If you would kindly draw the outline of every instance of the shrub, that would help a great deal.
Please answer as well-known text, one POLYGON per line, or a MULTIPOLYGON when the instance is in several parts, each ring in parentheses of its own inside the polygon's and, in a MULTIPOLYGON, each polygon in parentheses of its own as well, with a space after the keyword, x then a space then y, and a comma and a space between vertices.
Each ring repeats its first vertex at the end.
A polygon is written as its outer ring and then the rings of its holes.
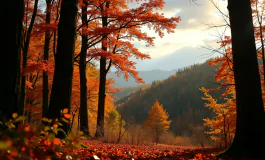
POLYGON ((62 139, 57 138, 56 136, 59 132, 66 133, 59 127, 62 126, 62 121, 68 122, 70 118, 69 114, 64 111, 63 116, 60 120, 56 119, 55 120, 44 118, 42 119, 46 125, 32 126, 28 124, 23 124, 22 122, 26 118, 15 113, 12 115, 12 119, 0 123, 0 155, 3 159, 10 160, 14 159, 18 160, 31 159, 43 159, 47 160, 51 159, 56 160, 58 159, 63 160, 78 159, 79 155, 75 154, 75 149, 81 147, 81 143, 77 140, 80 138, 71 134, 66 134, 66 138, 62 139))

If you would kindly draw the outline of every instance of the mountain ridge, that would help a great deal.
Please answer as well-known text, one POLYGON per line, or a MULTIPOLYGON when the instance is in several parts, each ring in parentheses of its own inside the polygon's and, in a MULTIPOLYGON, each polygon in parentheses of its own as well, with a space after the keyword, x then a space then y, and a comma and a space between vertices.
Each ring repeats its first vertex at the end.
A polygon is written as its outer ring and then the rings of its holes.
MULTIPOLYGON (((148 116, 148 112, 157 98, 164 108, 168 113, 169 117, 172 121, 171 125, 171 129, 177 134, 182 134, 182 132, 189 129, 190 125, 203 125, 203 118, 210 117, 214 114, 204 106, 204 102, 201 98, 204 94, 198 89, 204 86, 206 88, 213 88, 217 87, 214 76, 216 72, 217 66, 209 66, 207 61, 200 64, 195 64, 191 66, 180 69, 174 74, 163 80, 159 81, 153 81, 149 86, 136 90, 132 93, 116 101, 117 109, 122 116, 128 121, 132 117, 136 118, 136 123, 143 124, 148 116)), ((217 99, 220 94, 220 91, 211 93, 213 97, 217 99)))
MULTIPOLYGON (((150 84, 154 81, 159 80, 163 80, 176 73, 177 69, 169 70, 169 71, 157 69, 152 69, 154 70, 137 71, 139 72, 139 76, 145 81, 145 84, 150 84)), ((114 73, 116 72, 111 72, 107 74, 107 78, 113 78, 116 82, 115 87, 135 86, 141 85, 135 82, 134 78, 130 77, 129 78, 127 82, 122 76, 120 77, 119 77, 114 73)))

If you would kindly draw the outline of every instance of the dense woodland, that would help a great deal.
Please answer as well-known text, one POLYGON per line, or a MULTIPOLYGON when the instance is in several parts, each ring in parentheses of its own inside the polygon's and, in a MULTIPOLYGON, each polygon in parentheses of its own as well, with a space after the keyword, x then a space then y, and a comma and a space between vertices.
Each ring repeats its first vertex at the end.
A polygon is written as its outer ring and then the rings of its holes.
POLYGON ((118 88, 119 90, 120 91, 112 94, 113 96, 114 98, 115 96, 116 101, 119 100, 119 99, 124 97, 141 88, 144 87, 148 86, 150 84, 142 84, 144 85, 129 86, 120 87, 118 88))
MULTIPOLYGON (((171 131, 178 135, 182 135, 183 133, 188 131, 190 125, 203 125, 203 118, 212 117, 213 113, 204 106, 204 100, 202 100, 203 94, 199 89, 204 86, 206 88, 215 88, 219 86, 215 81, 214 77, 217 67, 218 66, 209 66, 208 61, 202 64, 197 64, 177 71, 175 75, 171 76, 165 80, 161 81, 155 81, 148 86, 142 87, 138 90, 120 99, 116 102, 117 109, 120 113, 126 120, 130 120, 130 118, 135 118, 138 123, 143 123, 148 115, 148 112, 152 106, 152 104, 157 98, 161 104, 163 104, 164 108, 169 114, 169 119, 173 120, 171 121, 171 131)), ((212 93, 216 99, 220 99, 219 98, 221 91, 217 91, 212 93)))
POLYGON ((117 75, 127 80, 131 75, 138 84, 144 84, 144 80, 140 76, 131 57, 143 60, 152 58, 148 54, 142 53, 133 45, 133 41, 145 41, 146 47, 154 45, 154 38, 141 30, 143 26, 153 30, 162 38, 166 34, 173 34, 179 23, 184 20, 179 17, 168 18, 156 11, 164 9, 164 1, 160 0, 136 1, 140 3, 133 9, 128 6, 133 1, 116 0, 17 0, 8 2, 8 61, 7 84, 5 88, 3 103, 0 108, 0 157, 5 160, 18 159, 120 159, 164 158, 183 159, 214 159, 218 157, 231 158, 264 159, 265 129, 264 95, 265 55, 264 38, 265 0, 243 0, 239 2, 232 0, 228 0, 228 15, 224 15, 225 25, 231 32, 231 36, 225 35, 220 35, 220 49, 207 48, 222 54, 204 64, 199 64, 179 70, 176 74, 163 81, 154 81, 150 86, 143 88, 131 95, 120 100, 119 105, 115 105, 115 99, 112 95, 120 90, 115 87, 115 81, 106 76, 114 67, 117 75), (189 146, 179 147, 179 135, 192 136, 194 141, 191 145, 200 144, 200 149, 189 146), (212 143, 205 149, 204 137, 212 143), (164 146, 170 142, 178 142, 170 146, 164 146), (196 75, 200 77, 200 81, 195 79, 196 75), (216 71, 213 78, 212 71, 216 71))

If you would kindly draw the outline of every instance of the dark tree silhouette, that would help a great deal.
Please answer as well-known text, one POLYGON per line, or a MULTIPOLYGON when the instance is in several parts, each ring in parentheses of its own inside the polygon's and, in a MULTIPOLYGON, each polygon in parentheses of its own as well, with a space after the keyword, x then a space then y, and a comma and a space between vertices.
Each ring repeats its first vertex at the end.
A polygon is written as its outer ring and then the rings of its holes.
POLYGON ((8 12, 9 20, 8 29, 9 33, 8 40, 8 69, 9 67, 7 74, 7 89, 5 93, 7 93, 7 97, 4 101, 6 102, 0 106, 0 109, 1 119, 10 118, 12 114, 12 113, 17 112, 19 111, 18 104, 19 99, 20 77, 20 61, 21 45, 22 33, 22 29, 24 10, 24 0, 18 0, 14 1, 8 1, 8 12))
MULTIPOLYGON (((86 75, 87 59, 86 61, 87 55, 87 45, 88 39, 87 35, 82 35, 82 43, 79 62, 80 83, 80 112, 79 110, 80 116, 80 130, 84 132, 85 135, 90 136, 88 122, 88 117, 87 98, 87 80, 86 75)), ((88 27, 87 20, 88 20, 87 15, 87 1, 85 0, 83 0, 82 13, 82 25, 87 28, 88 27)))
POLYGON ((55 68, 52 88, 49 107, 47 115, 48 118, 58 118, 61 116, 61 112, 64 108, 68 108, 70 113, 71 100, 72 90, 72 82, 73 70, 74 54, 76 35, 76 23, 77 9, 78 11, 77 4, 77 0, 62 0, 60 18, 58 26, 58 33, 57 52, 55 56, 55 68))
POLYGON ((244 157, 253 159, 258 158, 265 159, 264 149, 265 139, 265 125, 264 112, 261 89, 260 78, 258 67, 258 63, 256 49, 254 34, 251 5, 250 0, 242 0, 238 1, 232 0, 228 0, 228 6, 230 21, 232 42, 233 64, 235 82, 236 94, 237 116, 237 120, 236 131, 232 146, 219 156, 225 155, 231 157, 244 157))
MULTIPOLYGON (((104 118, 105 108, 106 86, 106 82, 107 78, 106 78, 108 70, 109 69, 106 69, 107 60, 105 57, 101 57, 100 60, 100 82, 99 89, 98 106, 98 110, 97 123, 96 132, 95 136, 98 138, 99 137, 104 137, 104 118)), ((102 50, 107 51, 106 40, 107 42, 107 38, 105 35, 101 36, 105 38, 102 39, 102 50)), ((102 18, 102 27, 106 27, 108 24, 108 18, 105 14, 102 18)), ((105 3, 106 8, 109 8, 109 3, 110 3, 109 1, 105 3)), ((104 11, 104 7, 102 6, 101 10, 104 11)))
MULTIPOLYGON (((43 88, 42 99, 43 99, 42 106, 42 117, 45 117, 48 111, 48 97, 49 93, 48 82, 48 73, 47 71, 43 71, 43 88)), ((52 35, 50 30, 46 30, 48 31, 45 31, 45 35, 44 50, 44 54, 43 59, 47 61, 48 61, 49 56, 50 40, 52 35)), ((46 19, 45 17, 46 24, 50 24, 51 22, 51 10, 48 8, 50 8, 52 4, 52 0, 46 0, 46 19)))

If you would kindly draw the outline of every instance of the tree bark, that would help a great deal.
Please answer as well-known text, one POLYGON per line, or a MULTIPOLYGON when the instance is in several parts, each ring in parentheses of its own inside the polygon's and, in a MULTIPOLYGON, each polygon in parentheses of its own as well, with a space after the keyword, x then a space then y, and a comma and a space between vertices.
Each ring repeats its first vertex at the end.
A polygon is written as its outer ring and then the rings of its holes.
POLYGON ((15 1, 8 1, 8 17, 9 21, 8 30, 9 34, 8 39, 8 63, 7 82, 8 80, 6 91, 7 95, 7 99, 5 99, 5 103, 0 106, 0 120, 3 120, 7 118, 11 118, 13 112, 18 112, 19 95, 20 81, 20 65, 21 55, 20 57, 21 51, 22 29, 23 20, 24 12, 24 0, 17 0, 15 1))
MULTIPOLYGON (((105 70, 106 64, 106 58, 102 57, 101 56, 100 63, 100 82, 99 89, 98 106, 98 110, 97 123, 96 132, 95 136, 98 138, 100 137, 104 137, 104 120, 105 106, 105 102, 106 92, 105 94, 106 88, 106 68, 105 70)), ((104 50, 104 47, 101 48, 104 50)))
MULTIPOLYGON (((105 57, 101 57, 100 60, 100 81, 99 90, 98 105, 98 109, 97 124, 95 137, 99 138, 100 137, 104 137, 104 117, 105 109, 106 85, 106 77, 107 73, 106 66, 107 62, 105 57)), ((103 38, 102 43, 102 49, 103 51, 107 51, 107 38, 103 38)), ((106 27, 108 22, 108 18, 105 14, 102 18, 102 27, 106 27)), ((106 2, 106 8, 109 8, 109 2, 106 2)), ((102 12, 104 10, 103 6, 102 8, 102 12)))
POLYGON ((235 82, 237 115, 235 136, 233 141, 231 147, 219 156, 240 157, 248 158, 252 159, 257 158, 265 159, 264 149, 265 139, 265 124, 263 103, 262 99, 260 79, 255 42, 251 7, 250 0, 242 0, 238 1, 232 0, 228 0, 228 7, 230 20, 232 41, 233 65, 235 82))
POLYGON ((228 145, 227 144, 227 137, 226 124, 226 115, 223 113, 224 122, 223 127, 223 132, 224 136, 223 134, 224 138, 224 146, 226 149, 228 145))
MULTIPOLYGON (((84 32, 86 31, 84 30, 82 37, 82 43, 80 57, 79 69, 80 77, 80 119, 80 129, 85 135, 90 136, 88 122, 88 117, 87 98, 87 82, 86 71, 87 63, 86 59, 87 49, 87 44, 88 40, 87 36, 84 32)), ((83 0, 82 15, 82 22, 84 27, 87 28, 88 28, 87 19, 87 1, 85 0, 83 0)))
MULTIPOLYGON (((43 85, 42 106, 42 117, 45 117, 48 111, 49 92, 48 81, 48 73, 47 71, 43 71, 43 85)), ((44 50, 44 57, 43 55, 44 60, 47 64, 48 63, 49 53, 50 44, 51 34, 50 30, 46 30, 48 31, 45 31, 45 35, 44 50)), ((50 24, 51 14, 51 0, 46 0, 46 24, 50 24)))
MULTIPOLYGON (((30 24, 28 28, 26 36, 26 40, 24 44, 23 53, 23 59, 22 66, 23 70, 27 67, 28 51, 30 43, 31 33, 33 29, 34 21, 35 23, 35 18, 37 13, 38 5, 38 0, 35 0, 34 7, 31 19, 30 24)), ((19 113, 20 115, 24 115, 25 102, 26 98, 26 75, 23 74, 21 80, 21 87, 19 107, 19 113)))
MULTIPOLYGON (((55 58, 55 66, 53 82, 51 94, 49 107, 47 115, 48 118, 61 118, 61 112, 64 108, 68 108, 70 114, 71 99, 72 93, 72 82, 73 70, 74 54, 76 35, 76 26, 77 4, 77 0, 62 0, 60 18, 58 26, 58 33, 57 52, 55 58)), ((63 128, 65 132, 68 132, 69 126, 65 124, 63 128)))
MULTIPOLYGON (((265 53, 263 33, 263 28, 262 30, 263 24, 262 26, 263 22, 262 15, 259 15, 258 5, 259 1, 257 0, 255 2, 256 15, 259 27, 259 36, 261 44, 261 53, 262 57, 263 69, 263 84, 265 87, 265 53)), ((262 12, 261 14, 263 14, 262 12)))

